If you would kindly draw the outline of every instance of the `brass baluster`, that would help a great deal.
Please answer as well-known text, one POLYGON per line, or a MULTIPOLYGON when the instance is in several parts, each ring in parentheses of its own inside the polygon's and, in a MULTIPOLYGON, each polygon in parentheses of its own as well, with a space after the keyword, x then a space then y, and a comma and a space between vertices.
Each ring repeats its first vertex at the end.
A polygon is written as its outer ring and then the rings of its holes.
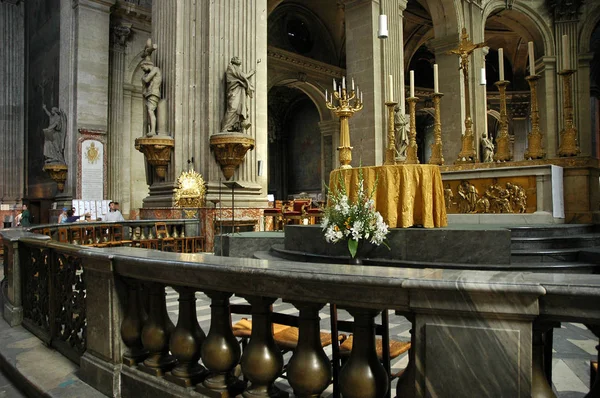
MULTIPOLYGON (((415 341, 415 337, 412 327, 409 332, 411 335, 411 346, 408 352, 408 362, 406 367, 398 377, 396 389, 396 393, 397 397, 412 397, 416 396, 415 381, 416 370, 415 357, 415 349, 416 345, 415 341)), ((411 322, 414 328, 414 316, 408 314, 404 316, 411 322)))
POLYGON ((331 379, 332 371, 330 362, 321 345, 320 332, 320 325, 319 310, 323 308, 324 304, 293 302, 294 306, 299 309, 299 335, 298 344, 291 359, 290 360, 287 369, 288 380, 294 391, 295 396, 300 397, 319 397, 322 392, 326 389, 331 379))
POLYGON ((201 350, 202 361, 210 373, 201 385, 196 386, 196 390, 210 396, 210 393, 220 392, 222 397, 235 396, 241 393, 245 388, 245 383, 233 377, 232 372, 239 362, 241 354, 240 346, 232 331, 229 304, 230 293, 215 291, 206 291, 204 292, 211 300, 211 322, 210 329, 201 350))
POLYGON ((534 322, 532 334, 532 367, 531 390, 531 397, 547 397, 554 398, 556 397, 546 377, 544 370, 544 333, 553 326, 540 322, 534 322))
POLYGON ((369 397, 380 398, 385 396, 388 389, 389 379, 386 371, 377 356, 375 341, 375 324, 374 319, 380 311, 371 309, 348 308, 348 310, 354 318, 353 339, 353 346, 349 359, 340 371, 340 390, 344 398, 365 398, 369 397))
POLYGON ((176 365, 176 358, 169 354, 169 339, 174 326, 170 320, 167 313, 164 286, 158 283, 152 283, 149 287, 149 304, 148 319, 142 330, 142 341, 144 348, 149 351, 149 355, 139 367, 140 370, 155 376, 162 376, 176 365))
POLYGON ((271 298, 255 296, 249 296, 245 299, 252 305, 252 331, 250 340, 242 355, 241 362, 242 371, 244 375, 251 383, 243 394, 244 398, 282 396, 287 396, 284 393, 277 391, 273 384, 276 379, 281 373, 283 366, 283 357, 273 338, 271 315, 271 306, 275 299, 271 298))
POLYGON ((205 340, 206 336, 204 332, 198 324, 196 306, 195 290, 191 288, 179 287, 174 287, 179 294, 179 316, 177 324, 170 337, 170 348, 171 352, 176 358, 178 362, 177 366, 165 378, 183 387, 190 387, 200 382, 206 374, 206 369, 198 363, 202 345, 205 340))
POLYGON ((141 338, 142 329, 147 319, 145 307, 142 301, 141 286, 137 282, 133 281, 126 281, 128 292, 128 300, 125 314, 121 325, 120 332, 123 341, 129 351, 123 354, 123 363, 129 366, 133 366, 147 358, 148 352, 143 346, 141 338))

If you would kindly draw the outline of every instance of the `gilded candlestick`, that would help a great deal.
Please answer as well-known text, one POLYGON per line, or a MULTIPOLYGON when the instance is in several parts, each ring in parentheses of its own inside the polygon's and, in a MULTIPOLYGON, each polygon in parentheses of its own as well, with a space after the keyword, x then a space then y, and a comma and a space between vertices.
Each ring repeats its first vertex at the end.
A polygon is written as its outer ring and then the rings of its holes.
POLYGON ((496 139, 496 152, 494 156, 494 161, 507 161, 512 160, 512 155, 510 152, 510 140, 508 132, 508 124, 506 100, 506 87, 510 82, 506 80, 502 80, 495 83, 499 90, 500 96, 500 124, 499 133, 496 139))
POLYGON ((416 139, 416 104, 419 100, 418 97, 410 97, 405 100, 409 103, 410 127, 408 136, 409 140, 406 156, 405 164, 420 164, 418 157, 417 152, 418 149, 416 139))
POLYGON ((577 144, 577 130, 574 124, 572 100, 572 96, 571 77, 576 70, 568 69, 558 73, 563 78, 563 95, 564 99, 563 104, 563 109, 564 127, 560 134, 560 143, 558 155, 562 157, 576 156, 581 152, 577 144))
POLYGON ((394 165, 395 163, 396 148, 395 137, 394 114, 394 108, 399 103, 391 101, 387 101, 385 104, 388 110, 388 121, 387 128, 388 126, 387 135, 388 143, 385 158, 384 165, 394 165))
POLYGON ((440 105, 441 97, 444 95, 441 93, 433 93, 434 113, 434 142, 431 146, 432 153, 428 163, 430 164, 444 165, 444 160, 442 150, 442 135, 441 124, 440 105))
POLYGON ((531 94, 531 118, 532 128, 528 136, 528 148, 524 155, 524 159, 541 159, 545 157, 545 153, 543 149, 542 142, 543 135, 539 127, 539 115, 537 99, 537 81, 541 77, 538 75, 531 75, 526 78, 530 86, 531 94))
POLYGON ((352 88, 349 94, 344 86, 338 91, 334 91, 330 99, 326 98, 326 104, 327 108, 333 111, 340 119, 340 146, 338 147, 340 163, 340 168, 351 168, 352 152, 353 147, 350 146, 349 119, 356 112, 363 108, 362 100, 352 88), (334 100, 337 100, 338 105, 334 105, 334 100))

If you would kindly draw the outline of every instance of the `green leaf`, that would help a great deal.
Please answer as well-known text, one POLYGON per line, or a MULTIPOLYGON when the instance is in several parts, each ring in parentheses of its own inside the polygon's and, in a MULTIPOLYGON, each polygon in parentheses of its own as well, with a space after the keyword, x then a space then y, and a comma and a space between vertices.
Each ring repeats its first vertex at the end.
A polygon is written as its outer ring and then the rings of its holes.
POLYGON ((358 241, 353 239, 349 239, 348 242, 348 248, 351 256, 353 259, 356 255, 358 247, 358 241))

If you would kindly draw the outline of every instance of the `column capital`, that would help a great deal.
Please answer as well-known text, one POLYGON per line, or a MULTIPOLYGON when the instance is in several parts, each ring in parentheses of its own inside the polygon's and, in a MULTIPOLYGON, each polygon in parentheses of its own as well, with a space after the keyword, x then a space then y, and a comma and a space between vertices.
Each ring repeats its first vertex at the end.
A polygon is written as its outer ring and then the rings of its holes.
POLYGON ((24 1, 22 0, 4 0, 0 2, 5 3, 12 5, 20 5, 18 4, 24 1))
POLYGON ((111 41, 111 45, 114 50, 120 51, 124 51, 126 47, 128 39, 131 33, 132 24, 128 23, 123 23, 119 24, 111 25, 111 33, 110 37, 111 41))
POLYGON ((568 22, 575 21, 579 20, 579 16, 581 5, 583 4, 583 0, 546 0, 546 5, 548 9, 554 16, 555 22, 568 22))
POLYGON ((111 7, 115 6, 116 0, 72 0, 72 8, 76 8, 82 6, 99 10, 99 11, 110 12, 111 7))

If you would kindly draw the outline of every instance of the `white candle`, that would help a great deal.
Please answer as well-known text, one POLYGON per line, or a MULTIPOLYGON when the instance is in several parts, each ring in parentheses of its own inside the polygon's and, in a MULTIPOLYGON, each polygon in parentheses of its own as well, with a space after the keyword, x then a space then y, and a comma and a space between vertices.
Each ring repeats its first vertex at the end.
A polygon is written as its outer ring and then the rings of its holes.
POLYGON ((414 70, 410 70, 410 97, 414 97, 414 70))
POLYGON ((335 77, 333 80, 333 90, 334 92, 337 91, 336 82, 335 77))
POLYGON ((487 84, 486 77, 486 72, 485 68, 481 68, 480 84, 485 86, 487 84))
POLYGON ((528 43, 528 52, 529 62, 530 76, 536 75, 535 74, 535 67, 534 48, 534 44, 531 40, 528 43))
POLYGON ((438 93, 439 91, 439 84, 438 77, 439 73, 438 72, 438 64, 434 64, 433 66, 434 78, 434 93, 438 93))
POLYGON ((568 36, 563 34, 562 39, 562 52, 563 70, 567 70, 570 69, 569 54, 569 47, 568 36))
POLYGON ((504 63, 503 48, 499 48, 498 51, 499 72, 499 79, 500 81, 504 81, 504 63))
POLYGON ((355 86, 354 79, 352 79, 351 83, 352 91, 356 90, 355 89, 355 86))
POLYGON ((360 102, 363 103, 363 94, 361 91, 360 96, 360 102))
POLYGON ((325 92, 325 98, 327 102, 328 99, 328 93, 327 88, 325 92))
POLYGON ((342 79, 342 89, 346 89, 345 76, 343 76, 342 79))
POLYGON ((388 86, 389 102, 393 102, 393 97, 394 99, 393 92, 393 77, 392 75, 388 75, 388 86))

